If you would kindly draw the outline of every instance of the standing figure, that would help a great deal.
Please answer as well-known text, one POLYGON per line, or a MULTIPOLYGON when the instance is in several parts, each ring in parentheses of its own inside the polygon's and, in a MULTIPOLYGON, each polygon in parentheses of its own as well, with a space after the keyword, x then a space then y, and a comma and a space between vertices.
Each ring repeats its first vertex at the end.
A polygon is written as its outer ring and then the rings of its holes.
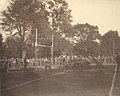
POLYGON ((59 68, 63 68, 64 70, 65 64, 65 57, 64 56, 60 56, 60 63, 59 68))
POLYGON ((28 58, 24 58, 23 63, 24 61, 24 69, 26 69, 28 64, 27 59, 28 58))
POLYGON ((120 54, 118 53, 117 52, 116 57, 117 69, 117 71, 119 71, 120 65, 120 54))
POLYGON ((45 71, 46 72, 47 72, 47 68, 50 72, 51 74, 52 72, 51 66, 51 62, 50 58, 46 58, 44 61, 45 71))

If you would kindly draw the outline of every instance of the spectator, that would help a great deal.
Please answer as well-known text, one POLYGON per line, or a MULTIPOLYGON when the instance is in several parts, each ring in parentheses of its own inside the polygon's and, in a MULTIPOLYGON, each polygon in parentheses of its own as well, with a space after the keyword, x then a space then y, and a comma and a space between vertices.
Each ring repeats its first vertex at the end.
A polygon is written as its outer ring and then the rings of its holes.
POLYGON ((24 69, 26 69, 28 64, 27 59, 28 58, 24 58, 23 63, 24 61, 24 69))
POLYGON ((50 58, 45 58, 44 63, 45 69, 45 71, 46 73, 48 68, 51 74, 52 72, 51 66, 51 62, 50 58))
POLYGON ((117 71, 119 71, 120 65, 120 53, 118 53, 117 52, 116 57, 117 69, 117 71))

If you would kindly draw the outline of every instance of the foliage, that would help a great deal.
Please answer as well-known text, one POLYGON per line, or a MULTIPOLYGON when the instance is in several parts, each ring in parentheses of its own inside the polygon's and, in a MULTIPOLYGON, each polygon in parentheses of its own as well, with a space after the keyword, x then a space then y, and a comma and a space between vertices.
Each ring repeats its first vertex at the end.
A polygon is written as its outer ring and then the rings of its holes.
MULTIPOLYGON (((7 10, 4 10, 2 13, 2 28, 6 31, 10 32, 10 35, 19 36, 20 38, 20 43, 21 41, 20 45, 21 51, 20 53, 22 53, 22 51, 27 42, 29 38, 28 38, 31 33, 29 32, 31 32, 31 28, 36 27, 34 26, 39 27, 35 25, 39 24, 38 23, 38 22, 42 23, 46 21, 47 20, 47 16, 44 10, 45 10, 45 7, 43 3, 36 0, 11 0, 10 4, 7 8, 7 10)), ((22 54, 21 55, 22 57, 22 54)))
POLYGON ((47 7, 50 13, 49 16, 51 20, 50 20, 52 24, 51 23, 52 27, 51 25, 52 29, 56 30, 60 32, 63 32, 67 26, 69 26, 72 21, 71 18, 71 11, 68 7, 68 3, 64 0, 47 0, 47 6, 49 7, 47 7))
MULTIPOLYGON (((73 46, 69 41, 64 38, 61 38, 59 35, 59 33, 55 33, 54 35, 54 39, 53 44, 54 42, 54 49, 53 47, 54 51, 54 57, 59 56, 63 54, 63 52, 68 55, 71 55, 73 52, 73 46)), ((40 47, 38 49, 38 57, 50 57, 51 56, 51 52, 50 48, 40 47)), ((41 39, 42 42, 41 43, 42 45, 51 46, 51 44, 52 44, 50 39, 44 40, 45 39, 41 39)))
MULTIPOLYGON (((102 36, 99 34, 99 30, 98 26, 91 25, 87 23, 85 24, 81 24, 71 25, 72 20, 71 11, 68 7, 68 3, 64 0, 10 0, 10 4, 7 8, 7 9, 2 11, 2 17, 1 21, 2 27, 3 30, 8 32, 9 33, 9 37, 7 38, 5 43, 3 45, 2 39, 2 35, 0 35, 0 45, 5 48, 7 58, 8 57, 20 57, 22 56, 22 52, 23 50, 27 50, 27 54, 28 58, 30 58, 34 57, 35 53, 36 30, 37 28, 37 37, 38 45, 42 45, 51 46, 52 39, 51 41, 51 38, 53 34, 54 36, 54 56, 60 56, 61 54, 65 54, 72 55, 73 53, 77 55, 87 56, 90 55, 94 56, 98 56, 99 54, 109 56, 113 56, 115 53, 120 51, 120 36, 119 36, 117 31, 115 31, 111 30, 102 36)), ((37 50, 38 56, 39 57, 49 57, 51 56, 51 52, 50 48, 40 47, 39 46, 37 50)))
POLYGON ((105 55, 106 56, 114 56, 116 52, 118 52, 119 51, 120 53, 120 38, 118 32, 116 31, 111 30, 109 31, 105 34, 102 36, 101 47, 101 54, 105 55))
POLYGON ((0 59, 2 59, 3 51, 2 52, 3 47, 2 49, 3 42, 2 40, 3 40, 2 34, 0 34, 0 59))
POLYGON ((20 38, 16 36, 11 36, 7 38, 5 43, 6 47, 5 54, 6 52, 6 57, 10 58, 13 57, 17 58, 20 57, 20 49, 21 51, 20 45, 21 41, 20 43, 20 38))
POLYGON ((87 23, 85 24, 78 24, 74 26, 75 32, 74 33, 77 38, 78 36, 78 40, 79 42, 86 41, 92 41, 97 39, 95 38, 99 38, 99 34, 98 27, 97 26, 93 26, 87 23))
POLYGON ((94 55, 92 54, 97 55, 98 53, 98 45, 97 40, 99 40, 101 36, 99 33, 98 28, 97 26, 93 26, 86 23, 87 24, 78 24, 73 27, 75 31, 73 31, 75 32, 71 34, 74 34, 74 37, 72 37, 76 39, 73 39, 77 41, 77 43, 74 47, 74 49, 75 53, 83 55, 87 54, 86 55, 90 54, 88 55, 94 55))
POLYGON ((63 54, 63 53, 67 55, 72 55, 73 53, 73 45, 68 39, 59 37, 59 34, 55 34, 54 39, 54 51, 59 53, 59 55, 63 54))

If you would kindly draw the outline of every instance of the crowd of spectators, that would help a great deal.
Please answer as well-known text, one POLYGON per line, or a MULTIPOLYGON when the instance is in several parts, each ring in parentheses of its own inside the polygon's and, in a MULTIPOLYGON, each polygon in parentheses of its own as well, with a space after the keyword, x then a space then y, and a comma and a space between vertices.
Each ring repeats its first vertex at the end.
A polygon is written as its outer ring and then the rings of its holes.
MULTIPOLYGON (((58 65, 60 69, 61 68, 68 68, 66 69, 71 68, 88 68, 92 65, 96 65, 97 67, 101 68, 103 67, 103 63, 112 63, 116 62, 114 60, 114 58, 110 57, 98 57, 100 56, 96 57, 89 56, 87 57, 77 56, 73 56, 61 55, 61 56, 54 58, 54 65, 58 65)), ((45 62, 46 58, 34 58, 30 59, 26 58, 22 59, 23 58, 5 58, 1 60, 2 62, 1 69, 6 72, 11 68, 18 68, 18 69, 22 68, 26 69, 34 66, 45 66, 46 69, 45 62)), ((50 61, 49 63, 51 66, 50 62, 51 64, 51 60, 49 57, 49 61, 50 61)))

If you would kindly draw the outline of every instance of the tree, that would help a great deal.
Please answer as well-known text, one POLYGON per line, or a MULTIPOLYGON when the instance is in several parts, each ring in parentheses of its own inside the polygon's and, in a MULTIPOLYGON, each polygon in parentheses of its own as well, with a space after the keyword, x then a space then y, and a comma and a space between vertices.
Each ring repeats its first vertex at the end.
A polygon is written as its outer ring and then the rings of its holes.
POLYGON ((93 41, 97 39, 97 37, 98 39, 100 35, 98 29, 98 28, 99 27, 90 25, 88 23, 84 24, 78 24, 74 26, 75 31, 74 32, 74 36, 79 38, 77 38, 78 40, 78 42, 89 41, 93 41))
POLYGON ((101 36, 99 33, 98 28, 97 26, 92 26, 86 23, 87 24, 78 24, 73 27, 74 31, 73 33, 71 32, 73 34, 74 34, 72 38, 77 42, 75 46, 74 47, 75 53, 78 53, 84 55, 82 54, 86 54, 87 56, 87 54, 91 55, 94 54, 98 55, 98 51, 97 53, 98 49, 98 45, 99 46, 97 42, 97 40, 99 40, 101 36))
POLYGON ((20 57, 21 54, 19 50, 20 50, 20 45, 21 41, 20 43, 20 38, 16 36, 10 36, 6 39, 5 44, 6 47, 4 48, 6 49, 5 52, 5 54, 6 52, 5 57, 12 58, 16 58, 20 57))
POLYGON ((76 55, 89 56, 89 55, 94 56, 98 56, 99 54, 99 46, 97 42, 93 41, 92 41, 90 42, 88 43, 90 44, 83 43, 85 42, 77 43, 74 47, 74 51, 76 55), (86 50, 85 48, 86 46, 86 50))
MULTIPOLYGON (((70 42, 70 41, 64 38, 61 38, 59 35, 59 33, 55 33, 54 36, 54 46, 53 50, 54 48, 53 52, 54 50, 53 54, 54 52, 54 57, 59 56, 63 54, 63 52, 69 55, 71 55, 73 52, 73 46, 70 42)), ((49 47, 38 47, 38 57, 50 57, 51 55, 51 51, 49 47)), ((51 39, 45 39, 47 40, 44 39, 39 40, 41 41, 41 45, 51 46, 51 42, 52 44, 51 39)))
POLYGON ((31 33, 31 28, 35 27, 33 26, 39 27, 37 26, 36 26, 40 20, 40 23, 42 23, 46 21, 47 16, 44 10, 45 10, 45 4, 44 6, 43 2, 40 2, 36 0, 11 0, 10 4, 7 8, 7 10, 4 10, 2 13, 2 28, 6 31, 10 32, 10 35, 14 35, 15 37, 15 35, 19 36, 21 40, 19 41, 21 42, 20 45, 21 45, 20 47, 21 51, 20 49, 21 56, 20 57, 22 56, 22 50, 23 50, 26 43, 30 34, 31 34, 30 31, 31 33))
MULTIPOLYGON (((51 34, 52 34, 57 31, 58 31, 63 34, 66 31, 64 31, 67 26, 69 26, 71 21, 71 13, 70 15, 71 10, 69 8, 68 10, 68 5, 65 0, 45 0, 41 1, 37 0, 11 0, 10 3, 10 4, 7 8, 7 10, 4 10, 2 13, 2 28, 6 31, 10 32, 10 35, 12 35, 20 37, 20 51, 21 55, 20 57, 22 56, 22 52, 24 49, 24 45, 25 47, 27 43, 28 44, 33 43, 30 45, 35 45, 35 31, 37 28, 38 32, 38 40, 39 44, 41 41, 39 40, 43 39, 46 40, 51 38, 51 34), (51 21, 52 18, 52 23, 51 21)), ((60 35, 61 37, 61 34, 60 35)))
POLYGON ((70 27, 71 21, 72 23, 71 16, 72 18, 71 13, 71 11, 68 7, 68 3, 64 0, 47 0, 46 5, 47 3, 48 8, 47 6, 47 9, 50 14, 49 13, 49 18, 50 24, 52 28, 54 31, 58 31, 63 34, 64 33, 65 33, 66 28, 70 27))
POLYGON ((58 35, 56 32, 55 36, 54 40, 55 38, 54 43, 54 53, 56 54, 57 53, 58 54, 59 52, 59 56, 60 55, 64 53, 68 55, 72 55, 73 53, 73 44, 68 40, 70 39, 65 38, 67 37, 63 38, 59 37, 59 33, 58 35))
POLYGON ((115 56, 115 53, 118 52, 119 52, 120 46, 120 38, 118 32, 113 30, 111 30, 109 31, 102 36, 101 47, 101 53, 106 56, 115 56))
MULTIPOLYGON (((54 56, 59 56, 61 53, 61 47, 64 43, 62 45, 58 45, 63 41, 59 41, 62 40, 62 37, 65 32, 65 29, 68 27, 70 27, 71 19, 71 11, 72 10, 68 9, 68 5, 65 0, 49 0, 45 1, 48 20, 49 23, 48 24, 42 31, 41 28, 38 29, 38 44, 49 45, 52 46, 50 45, 52 41, 51 42, 51 37, 53 33, 54 35, 54 56), (48 41, 50 41, 49 44, 48 43, 48 41), (42 32, 42 35, 41 33, 42 32)), ((50 56, 50 48, 40 48, 42 47, 38 48, 41 50, 37 51, 40 53, 37 55, 42 56, 50 56)), ((34 31, 32 35, 33 40, 31 41, 35 42, 35 33, 34 31)))
POLYGON ((2 45, 3 47, 3 38, 1 33, 0 36, 0 59, 2 59, 3 54, 3 50, 1 49, 3 49, 2 45))

